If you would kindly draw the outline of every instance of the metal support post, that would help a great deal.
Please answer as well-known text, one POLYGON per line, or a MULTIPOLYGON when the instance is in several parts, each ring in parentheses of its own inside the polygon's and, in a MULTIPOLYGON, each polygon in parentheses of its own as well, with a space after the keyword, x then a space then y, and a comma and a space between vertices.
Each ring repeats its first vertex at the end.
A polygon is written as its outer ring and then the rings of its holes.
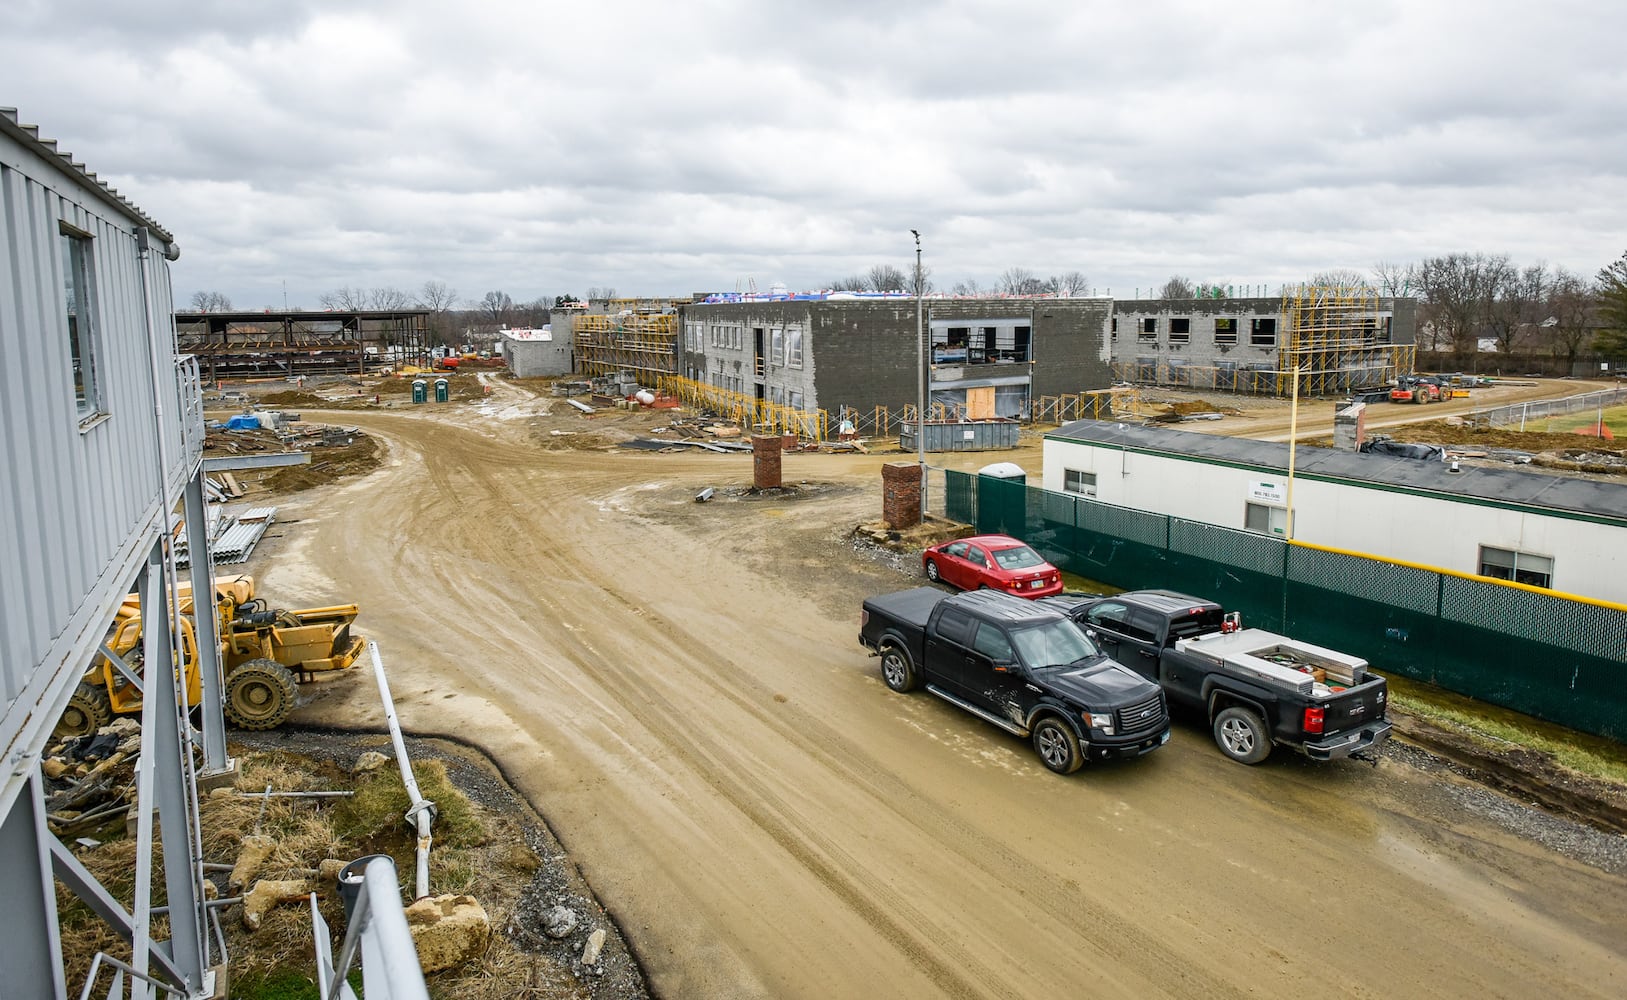
MULTIPOLYGON (((143 628, 147 684, 142 698, 141 763, 138 773, 137 867, 134 905, 132 955, 138 973, 147 975, 152 891, 153 815, 155 808, 159 818, 171 933, 170 954, 187 994, 195 994, 203 988, 206 970, 203 929, 205 915, 201 863, 193 820, 195 801, 189 748, 182 738, 181 700, 175 687, 184 681, 184 672, 169 671, 171 683, 163 683, 163 665, 176 663, 176 646, 168 628, 143 628)), ((142 608, 169 608, 162 541, 151 550, 139 587, 142 608)))
POLYGON ((201 468, 190 477, 184 492, 184 509, 190 556, 189 574, 193 597, 193 617, 201 691, 202 734, 205 772, 217 772, 231 767, 227 756, 223 704, 223 683, 218 622, 214 599, 215 587, 203 489, 204 474, 201 468))
POLYGON ((42 778, 31 757, 33 772, 11 809, 0 817, 0 898, 6 899, 9 918, 6 933, 0 935, 0 969, 5 970, 0 985, 0 997, 34 995, 65 996, 63 973, 58 959, 60 942, 48 846, 57 840, 46 826, 42 778))

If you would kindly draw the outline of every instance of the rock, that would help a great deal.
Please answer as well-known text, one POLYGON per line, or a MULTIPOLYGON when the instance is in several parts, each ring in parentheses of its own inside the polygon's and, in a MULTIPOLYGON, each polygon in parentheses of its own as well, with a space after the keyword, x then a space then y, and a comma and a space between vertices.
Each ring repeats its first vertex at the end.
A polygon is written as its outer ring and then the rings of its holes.
POLYGON ((291 880, 261 880, 245 895, 243 903, 243 924, 251 931, 259 928, 265 914, 278 903, 305 900, 313 890, 311 883, 304 879, 291 880))
POLYGON ((254 880, 260 867, 270 855, 276 843, 267 837, 251 834, 243 838, 237 859, 234 863, 228 882, 228 890, 235 893, 254 880))
POLYGON ((544 933, 552 939, 561 939, 569 935, 577 927, 578 917, 573 911, 563 905, 556 905, 544 915, 544 933))
POLYGON ((581 960, 583 965, 592 966, 598 963, 606 937, 606 931, 600 928, 594 930, 590 935, 584 947, 581 960))
POLYGON ((392 758, 382 753, 375 751, 367 751, 360 755, 352 768, 352 773, 357 775, 370 773, 388 766, 391 762, 392 758))
POLYGON ((48 779, 55 779, 60 777, 69 769, 69 765, 60 759, 55 757, 45 759, 41 764, 41 770, 48 779))
POLYGON ((484 953, 489 943, 491 930, 486 912, 479 902, 469 895, 444 895, 419 899, 406 908, 406 918, 417 949, 421 968, 426 974, 457 966, 484 953))

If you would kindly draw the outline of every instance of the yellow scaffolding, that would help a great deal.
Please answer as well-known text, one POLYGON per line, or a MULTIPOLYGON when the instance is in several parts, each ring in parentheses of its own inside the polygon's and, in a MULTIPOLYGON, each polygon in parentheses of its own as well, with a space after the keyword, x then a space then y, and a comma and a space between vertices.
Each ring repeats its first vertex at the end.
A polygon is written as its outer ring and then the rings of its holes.
POLYGON ((1285 287, 1281 306, 1282 328, 1279 332, 1278 368, 1275 389, 1276 395, 1292 395, 1294 373, 1298 372, 1300 394, 1312 396, 1342 395, 1360 387, 1385 384, 1413 370, 1415 355, 1413 346, 1392 344, 1380 320, 1378 290, 1364 284, 1315 285, 1303 284, 1285 287))
POLYGON ((580 371, 588 375, 611 375, 623 371, 632 372, 640 383, 653 385, 676 371, 677 315, 670 313, 637 313, 628 315, 585 314, 575 317, 573 325, 574 346, 580 371))
POLYGON ((800 410, 675 375, 664 375, 657 381, 662 394, 676 398, 683 404, 735 422, 746 432, 776 434, 794 434, 799 438, 820 441, 827 440, 831 421, 823 409, 800 410))

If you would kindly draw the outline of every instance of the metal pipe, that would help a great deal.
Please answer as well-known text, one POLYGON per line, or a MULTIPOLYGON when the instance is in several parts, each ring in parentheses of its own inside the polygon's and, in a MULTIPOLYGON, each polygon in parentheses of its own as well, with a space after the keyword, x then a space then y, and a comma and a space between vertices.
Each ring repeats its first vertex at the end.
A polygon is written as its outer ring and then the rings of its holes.
POLYGON ((428 896, 428 856, 431 845, 431 826, 436 814, 435 805, 423 798, 414 777, 383 666, 377 643, 369 642, 368 647, 374 666, 375 676, 402 779, 411 804, 405 815, 406 819, 414 824, 417 836, 416 863, 416 899, 428 896))
POLYGON ((280 791, 246 792, 240 791, 236 793, 241 797, 254 797, 267 798, 271 797, 314 798, 351 797, 355 795, 355 791, 280 791))
POLYGON ((923 301, 924 283, 922 279, 921 260, 922 251, 919 231, 911 229, 916 245, 916 273, 915 277, 917 306, 917 374, 918 378, 917 441, 918 463, 921 477, 920 500, 920 517, 925 521, 927 510, 927 469, 925 456, 924 435, 926 392, 926 352, 923 317, 924 311, 923 301))

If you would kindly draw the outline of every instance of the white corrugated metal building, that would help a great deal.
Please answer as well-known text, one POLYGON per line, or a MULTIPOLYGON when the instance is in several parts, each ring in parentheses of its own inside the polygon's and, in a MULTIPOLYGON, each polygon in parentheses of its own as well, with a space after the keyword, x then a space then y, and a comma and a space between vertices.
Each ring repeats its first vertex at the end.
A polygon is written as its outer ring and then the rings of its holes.
MULTIPOLYGON (((171 234, 7 109, 0 107, 0 355, 0 464, 9 471, 7 488, 0 491, 0 735, 0 891, 10 918, 0 941, 0 997, 62 997, 81 988, 64 982, 53 881, 67 885, 132 943, 131 966, 173 985, 188 997, 209 995, 212 965, 224 961, 207 940, 190 741, 176 685, 146 683, 134 904, 130 912, 98 885, 47 829, 41 758, 56 722, 128 590, 142 589, 147 606, 162 606, 177 577, 168 541, 174 511, 183 510, 193 538, 203 538, 201 393, 194 359, 176 356, 169 264, 180 253, 171 234), (150 903, 160 877, 171 908, 169 941, 152 941, 150 903), (153 864, 161 832, 163 865, 153 864)), ((212 617, 198 616, 205 682, 202 748, 210 766, 226 767, 212 617)), ((165 662, 173 649, 170 629, 146 628, 145 662, 165 662)), ((196 592, 211 592, 210 559, 195 558, 190 580, 196 592)))

